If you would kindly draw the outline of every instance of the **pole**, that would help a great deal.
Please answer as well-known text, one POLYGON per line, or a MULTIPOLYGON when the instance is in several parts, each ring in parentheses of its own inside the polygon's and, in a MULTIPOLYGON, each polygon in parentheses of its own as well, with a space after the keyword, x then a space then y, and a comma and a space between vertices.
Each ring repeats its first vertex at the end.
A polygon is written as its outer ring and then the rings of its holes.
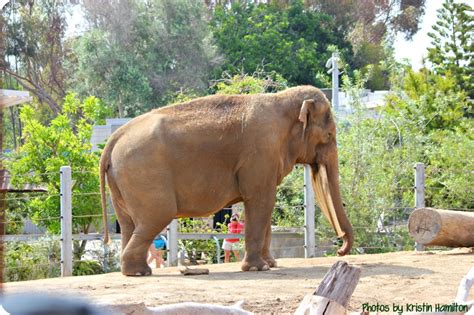
POLYGON ((314 194, 312 185, 311 174, 311 167, 305 163, 304 168, 304 200, 305 218, 304 216, 305 223, 304 227, 305 247, 305 258, 315 257, 315 209, 314 194))
POLYGON ((216 236, 212 236, 212 238, 214 241, 216 245, 216 250, 217 264, 220 264, 221 263, 220 258, 221 254, 220 253, 220 245, 219 240, 216 236))
POLYGON ((339 101, 338 97, 339 87, 339 77, 338 58, 338 53, 333 51, 331 60, 332 72, 332 101, 333 107, 335 112, 338 112, 339 108, 339 101))
POLYGON ((72 276, 73 263, 72 260, 72 190, 71 166, 62 166, 60 169, 60 197, 61 219, 61 277, 72 276))
MULTIPOLYGON (((423 163, 416 163, 414 168, 415 168, 415 209, 422 208, 426 207, 425 206, 425 167, 423 163)), ((423 251, 425 247, 422 244, 415 242, 415 250, 418 251, 423 251)))
POLYGON ((167 232, 167 238, 169 247, 168 250, 168 254, 167 265, 168 267, 173 266, 177 266, 178 256, 178 223, 177 219, 175 219, 168 225, 167 232))

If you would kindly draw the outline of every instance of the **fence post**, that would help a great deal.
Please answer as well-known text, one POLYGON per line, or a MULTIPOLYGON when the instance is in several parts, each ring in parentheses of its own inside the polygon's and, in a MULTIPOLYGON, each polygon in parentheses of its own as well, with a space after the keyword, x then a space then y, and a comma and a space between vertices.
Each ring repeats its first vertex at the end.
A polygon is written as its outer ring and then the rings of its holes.
POLYGON ((168 267, 173 266, 177 266, 178 256, 178 223, 177 219, 174 219, 168 226, 167 230, 168 250, 168 254, 167 265, 168 267))
MULTIPOLYGON (((415 209, 425 207, 425 167, 423 163, 416 163, 414 169, 415 167, 415 187, 414 185, 415 193, 415 209)), ((425 249, 424 245, 420 244, 416 242, 415 245, 415 250, 418 251, 422 251, 425 249)))
POLYGON ((217 260, 217 264, 220 264, 221 263, 220 258, 220 244, 219 240, 216 236, 212 236, 212 238, 214 241, 216 245, 216 252, 217 260))
POLYGON ((311 173, 311 169, 310 165, 304 164, 304 204, 305 214, 304 218, 305 226, 304 224, 305 250, 305 258, 315 257, 315 209, 314 194, 312 184, 311 173))
POLYGON ((71 166, 62 166, 60 169, 60 198, 61 220, 61 277, 72 276, 73 265, 72 258, 72 250, 73 252, 72 243, 72 187, 71 166))

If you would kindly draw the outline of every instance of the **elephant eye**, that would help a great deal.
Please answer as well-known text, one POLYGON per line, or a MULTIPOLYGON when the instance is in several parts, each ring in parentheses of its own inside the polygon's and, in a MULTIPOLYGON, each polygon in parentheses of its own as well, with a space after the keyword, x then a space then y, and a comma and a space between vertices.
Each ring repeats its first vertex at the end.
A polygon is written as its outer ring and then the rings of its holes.
POLYGON ((326 123, 330 122, 331 118, 331 113, 329 110, 325 115, 325 121, 326 123))

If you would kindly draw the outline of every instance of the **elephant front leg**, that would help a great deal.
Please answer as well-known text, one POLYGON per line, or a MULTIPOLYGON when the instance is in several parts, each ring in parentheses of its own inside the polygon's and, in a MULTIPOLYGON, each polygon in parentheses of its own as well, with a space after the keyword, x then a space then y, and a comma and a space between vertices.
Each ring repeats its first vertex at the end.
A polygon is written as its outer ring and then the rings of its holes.
POLYGON ((277 263, 275 259, 273 257, 270 252, 271 238, 271 218, 265 233, 265 238, 263 250, 263 259, 266 261, 270 268, 277 267, 277 263))
POLYGON ((266 235, 267 231, 270 227, 271 221, 271 216, 274 204, 274 197, 269 201, 262 201, 263 197, 259 197, 260 201, 254 200, 245 201, 245 247, 246 251, 241 267, 243 271, 265 271, 270 269, 270 264, 265 258, 264 253, 264 249, 266 246, 266 235))

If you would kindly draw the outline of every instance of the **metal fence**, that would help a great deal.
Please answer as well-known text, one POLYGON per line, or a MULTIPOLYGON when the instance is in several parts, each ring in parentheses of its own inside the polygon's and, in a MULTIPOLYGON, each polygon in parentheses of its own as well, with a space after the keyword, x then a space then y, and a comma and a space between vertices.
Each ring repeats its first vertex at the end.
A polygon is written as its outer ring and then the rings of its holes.
MULTIPOLYGON (((88 259, 93 259, 97 261, 105 272, 117 270, 119 264, 120 240, 120 234, 111 232, 112 246, 103 245, 102 233, 72 234, 73 219, 92 218, 101 219, 102 214, 73 215, 72 173, 70 166, 65 166, 60 169, 61 185, 60 194, 44 194, 39 198, 59 198, 60 216, 47 216, 35 219, 36 222, 41 221, 56 222, 60 227, 61 237, 55 236, 45 240, 45 234, 15 235, 6 235, 1 237, 2 241, 6 241, 8 246, 21 246, 27 243, 36 244, 43 243, 45 260, 37 261, 32 264, 36 269, 48 271, 52 275, 70 276, 73 272, 73 266, 88 259), (96 255, 89 253, 81 257, 75 257, 73 253, 73 242, 88 241, 89 251, 95 251, 96 255), (60 258, 56 253, 60 246, 60 258)), ((318 230, 315 225, 317 221, 309 166, 304 166, 304 182, 303 188, 304 196, 300 203, 286 206, 304 210, 304 226, 289 228, 275 228, 273 235, 276 244, 272 244, 272 252, 277 254, 277 258, 284 256, 285 252, 298 257, 313 257, 335 252, 339 244, 335 243, 335 238, 329 239, 322 237, 330 233, 323 233, 318 222, 318 230)), ((206 231, 184 232, 180 229, 178 221, 174 220, 167 228, 166 233, 160 236, 166 243, 166 249, 165 253, 168 266, 175 266, 186 257, 186 248, 182 245, 192 243, 188 248, 192 248, 193 255, 200 256, 213 257, 213 262, 220 263, 222 259, 221 243, 224 238, 243 238, 243 234, 232 234, 206 231), (208 245, 203 249, 199 249, 198 242, 204 242, 208 245)), ((415 166, 414 193, 414 207, 406 206, 379 209, 381 214, 379 218, 380 222, 374 230, 373 226, 359 225, 353 225, 354 230, 364 230, 374 237, 393 237, 395 229, 406 229, 406 219, 414 208, 423 207, 425 203, 425 184, 424 165, 418 162, 415 166), (383 218, 385 213, 390 218, 390 213, 402 213, 388 220, 383 218)), ((387 245, 377 246, 356 247, 355 251, 361 253, 374 249, 398 250, 395 240, 391 249, 387 245)), ((18 271, 29 272, 28 266, 7 264, 6 269, 12 274, 18 271)), ((75 197, 85 198, 98 197, 98 192, 90 193, 75 193, 75 197)), ((6 200, 29 200, 29 196, 6 197, 6 200)), ((3 221, 6 224, 20 224, 23 219, 3 221)), ((422 246, 417 245, 417 250, 423 250, 422 246)), ((283 206, 277 204, 276 209, 283 206)), ((115 215, 110 213, 109 218, 115 215)))

